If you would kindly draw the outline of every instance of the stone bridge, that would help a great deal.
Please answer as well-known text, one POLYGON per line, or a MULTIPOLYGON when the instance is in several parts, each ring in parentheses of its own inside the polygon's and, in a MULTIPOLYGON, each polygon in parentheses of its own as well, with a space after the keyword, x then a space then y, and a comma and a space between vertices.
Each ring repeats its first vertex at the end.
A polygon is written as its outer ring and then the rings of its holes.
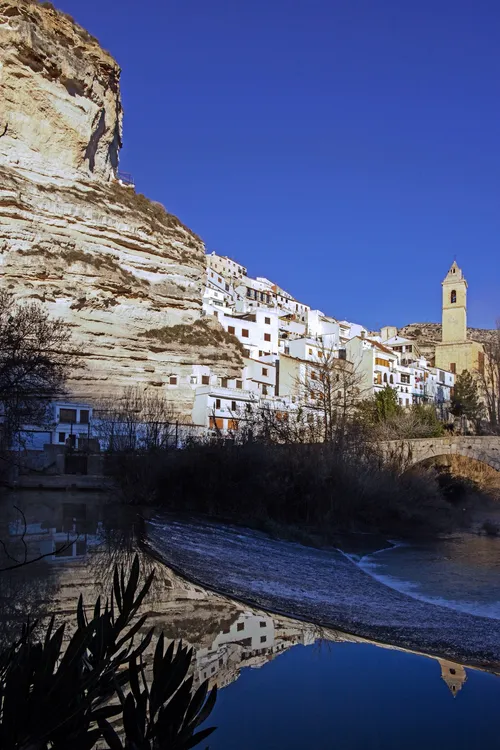
POLYGON ((395 457, 403 459, 409 466, 435 457, 451 455, 459 455, 480 461, 500 472, 500 437, 477 437, 449 436, 451 437, 387 441, 380 444, 383 456, 387 458, 395 457))

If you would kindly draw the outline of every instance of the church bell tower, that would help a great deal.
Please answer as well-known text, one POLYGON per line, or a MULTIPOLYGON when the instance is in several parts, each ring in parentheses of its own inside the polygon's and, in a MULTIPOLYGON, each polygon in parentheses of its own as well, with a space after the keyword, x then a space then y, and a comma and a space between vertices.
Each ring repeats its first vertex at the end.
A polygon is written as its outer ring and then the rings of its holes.
POLYGON ((463 275, 462 271, 454 261, 447 275, 442 283, 442 343, 452 343, 465 342, 467 339, 467 324, 466 309, 467 283, 463 275))

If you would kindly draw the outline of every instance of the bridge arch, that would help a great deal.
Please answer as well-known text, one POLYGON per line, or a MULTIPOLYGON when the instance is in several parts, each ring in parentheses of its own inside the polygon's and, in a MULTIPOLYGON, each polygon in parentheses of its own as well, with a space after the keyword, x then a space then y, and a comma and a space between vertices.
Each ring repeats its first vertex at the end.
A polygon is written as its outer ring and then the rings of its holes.
POLYGON ((427 460, 441 456, 460 455, 486 464, 500 472, 500 437, 476 437, 453 436, 441 438, 431 438, 387 441, 379 444, 383 456, 388 459, 396 457, 401 459, 408 467, 427 460))

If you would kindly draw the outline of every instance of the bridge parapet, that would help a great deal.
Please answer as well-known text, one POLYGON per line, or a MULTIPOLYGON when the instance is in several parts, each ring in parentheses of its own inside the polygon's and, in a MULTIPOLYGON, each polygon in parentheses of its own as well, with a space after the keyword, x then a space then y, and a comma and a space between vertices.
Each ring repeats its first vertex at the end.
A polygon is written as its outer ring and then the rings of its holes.
POLYGON ((409 466, 438 456, 455 455, 460 455, 480 461, 500 472, 500 437, 480 437, 448 436, 450 437, 386 441, 379 444, 382 454, 386 458, 397 456, 405 461, 409 466))

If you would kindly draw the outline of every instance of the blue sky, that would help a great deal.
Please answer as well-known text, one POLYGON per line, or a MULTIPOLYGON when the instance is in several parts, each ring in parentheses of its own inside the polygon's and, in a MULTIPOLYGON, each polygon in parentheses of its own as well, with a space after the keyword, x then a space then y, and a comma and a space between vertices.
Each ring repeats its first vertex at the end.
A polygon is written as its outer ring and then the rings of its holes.
POLYGON ((248 266, 249 274, 271 277, 301 300, 330 314, 373 326, 440 320, 440 284, 455 256, 469 282, 469 325, 492 328, 500 312, 500 57, 498 50, 500 11, 499 0, 241 0, 125 0, 58 0, 57 4, 93 33, 121 64, 125 118, 121 168, 132 173, 139 191, 162 203, 203 238, 208 249, 227 254, 248 266))

